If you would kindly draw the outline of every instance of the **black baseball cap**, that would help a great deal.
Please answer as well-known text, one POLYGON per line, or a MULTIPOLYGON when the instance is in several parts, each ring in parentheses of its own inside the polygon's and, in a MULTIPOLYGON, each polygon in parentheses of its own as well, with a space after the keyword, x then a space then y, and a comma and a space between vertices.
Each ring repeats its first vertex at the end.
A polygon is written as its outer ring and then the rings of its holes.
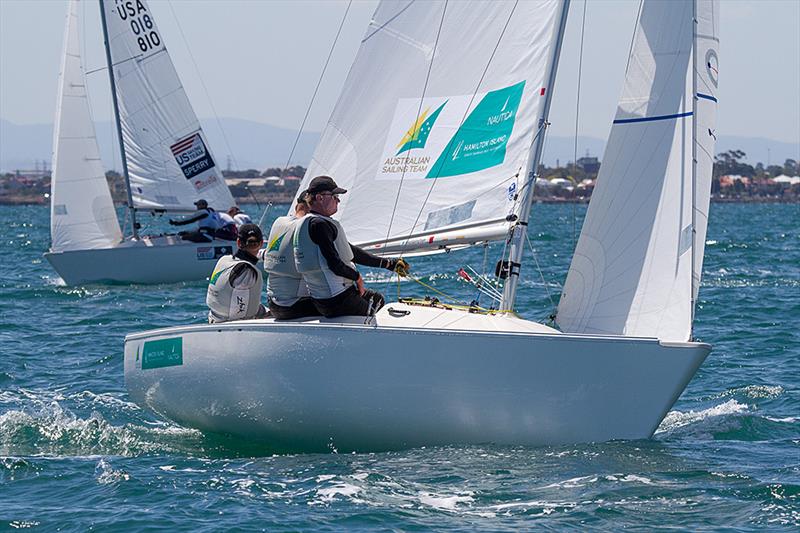
POLYGON ((311 195, 312 195, 324 192, 330 192, 334 194, 343 194, 347 192, 347 190, 339 187, 331 177, 327 176, 318 176, 312 179, 306 192, 311 195))
POLYGON ((241 226, 238 231, 238 240, 242 242, 246 246, 252 246, 263 242, 263 235, 262 231, 258 225, 250 223, 241 226))
POLYGON ((202 209, 203 208, 207 208, 208 206, 208 202, 204 199, 200 199, 196 201, 195 200, 194 205, 197 207, 202 209))

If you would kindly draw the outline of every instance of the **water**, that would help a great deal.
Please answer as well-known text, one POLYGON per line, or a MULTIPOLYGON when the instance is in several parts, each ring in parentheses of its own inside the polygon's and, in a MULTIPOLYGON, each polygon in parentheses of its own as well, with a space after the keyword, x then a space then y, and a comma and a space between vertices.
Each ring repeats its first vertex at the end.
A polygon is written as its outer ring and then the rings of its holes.
MULTIPOLYGON (((42 256, 49 244, 48 209, 41 207, 0 207, 0 251, 2 255, 0 347, 0 529, 31 527, 65 531, 155 529, 176 530, 426 530, 645 529, 667 526, 696 530, 797 530, 800 521, 800 283, 800 205, 736 205, 712 205, 705 270, 696 323, 696 336, 715 348, 651 440, 557 447, 449 446, 385 453, 275 455, 268 446, 208 435, 165 422, 131 404, 123 386, 122 339, 127 332, 204 320, 204 282, 159 286, 63 287, 42 256)), ((535 206, 531 232, 542 274, 528 261, 519 304, 526 317, 545 321, 557 299, 570 257, 573 206, 535 206)), ((415 273, 439 289, 471 299, 475 295, 454 274, 460 266, 484 267, 483 249, 412 261, 415 273)), ((379 271, 366 276, 373 287, 396 298, 397 286, 379 271)), ((408 282, 401 285, 402 295, 424 295, 422 288, 408 282)), ((500 249, 490 248, 486 267, 491 271, 500 249)))

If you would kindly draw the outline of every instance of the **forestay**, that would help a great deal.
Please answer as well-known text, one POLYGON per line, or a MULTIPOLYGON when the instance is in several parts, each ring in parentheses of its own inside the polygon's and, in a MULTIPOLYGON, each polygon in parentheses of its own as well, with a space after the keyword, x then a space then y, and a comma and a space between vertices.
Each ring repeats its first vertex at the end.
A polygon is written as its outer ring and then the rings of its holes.
POLYGON ((536 120, 547 89, 544 81, 556 34, 560 1, 552 0, 529 2, 383 2, 379 5, 365 35, 338 102, 323 133, 303 183, 320 174, 330 175, 349 192, 342 197, 338 215, 352 243, 370 243, 376 252, 388 240, 394 252, 440 247, 437 237, 446 233, 458 240, 461 228, 471 227, 470 234, 486 240, 506 238, 509 226, 502 220, 515 211, 515 196, 524 178, 525 165, 537 127, 536 120), (409 236, 425 236, 411 243, 404 243, 409 236))
POLYGON ((64 55, 61 66, 54 134, 54 143, 51 208, 51 250, 56 252, 81 249, 104 248, 120 243, 122 236, 100 157, 88 100, 80 52, 77 13, 78 0, 70 0, 68 7, 64 41, 64 55))
POLYGON ((219 210, 226 210, 235 204, 176 72, 152 13, 145 0, 104 0, 103 5, 108 26, 110 48, 120 108, 120 115, 134 204, 138 208, 151 208, 173 210, 194 210, 193 202, 200 198, 206 199, 211 206, 219 210))
MULTIPOLYGON (((687 0, 665 2, 645 0, 638 21, 622 94, 598 179, 564 288, 557 315, 557 323, 565 332, 614 334, 655 337, 663 340, 686 341, 691 335, 692 219, 692 89, 693 1, 687 0)), ((703 188, 710 186, 711 159, 705 158, 697 165, 703 188)), ((708 192, 699 195, 705 202, 702 212, 707 213, 708 192)))

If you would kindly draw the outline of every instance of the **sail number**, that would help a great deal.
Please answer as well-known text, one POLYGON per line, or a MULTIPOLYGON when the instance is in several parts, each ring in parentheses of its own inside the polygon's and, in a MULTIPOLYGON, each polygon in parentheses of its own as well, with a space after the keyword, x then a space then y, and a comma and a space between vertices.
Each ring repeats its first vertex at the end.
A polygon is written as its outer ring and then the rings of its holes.
POLYGON ((154 23, 145 6, 140 0, 116 0, 116 9, 120 19, 129 23, 131 30, 136 37, 137 44, 142 52, 147 52, 161 45, 161 40, 159 35, 156 30, 154 23))

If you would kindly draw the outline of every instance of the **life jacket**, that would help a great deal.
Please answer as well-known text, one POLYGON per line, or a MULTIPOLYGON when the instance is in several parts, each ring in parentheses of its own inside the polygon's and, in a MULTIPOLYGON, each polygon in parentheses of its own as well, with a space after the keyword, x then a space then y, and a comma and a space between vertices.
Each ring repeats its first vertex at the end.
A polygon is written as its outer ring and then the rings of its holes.
POLYGON ((293 250, 296 268, 301 274, 308 287, 311 296, 316 299, 327 299, 335 296, 355 285, 355 281, 338 275, 331 271, 326 260, 315 243, 311 239, 309 232, 309 223, 315 216, 333 223, 337 231, 334 246, 342 261, 355 269, 353 253, 344 231, 339 222, 331 218, 314 213, 310 213, 298 221, 293 240, 293 250))
POLYGON ((256 317, 260 308, 263 279, 261 270, 248 261, 234 255, 225 255, 219 259, 210 278, 207 293, 206 303, 209 308, 209 323, 223 322, 231 320, 247 319, 256 317), (249 289, 235 289, 231 284, 231 275, 235 267, 243 263, 256 274, 257 280, 249 289))
POLYGON ((209 215, 197 221, 200 231, 207 231, 213 233, 224 226, 221 216, 212 208, 206 208, 198 210, 198 215, 201 211, 209 215))
POLYGON ((278 305, 287 307, 293 305, 302 297, 309 296, 308 288, 297 269, 295 264, 293 248, 294 233, 300 219, 293 216, 285 216, 277 218, 271 228, 267 241, 267 247, 263 258, 265 271, 269 274, 267 281, 267 293, 271 301, 278 305))
POLYGON ((252 223, 252 220, 247 214, 243 213, 239 213, 233 217, 234 220, 237 227, 239 227, 242 225, 252 223))
POLYGON ((213 212, 220 218, 221 227, 214 232, 214 237, 223 240, 230 240, 234 241, 237 240, 238 234, 238 230, 233 217, 232 217, 226 213, 213 212))

